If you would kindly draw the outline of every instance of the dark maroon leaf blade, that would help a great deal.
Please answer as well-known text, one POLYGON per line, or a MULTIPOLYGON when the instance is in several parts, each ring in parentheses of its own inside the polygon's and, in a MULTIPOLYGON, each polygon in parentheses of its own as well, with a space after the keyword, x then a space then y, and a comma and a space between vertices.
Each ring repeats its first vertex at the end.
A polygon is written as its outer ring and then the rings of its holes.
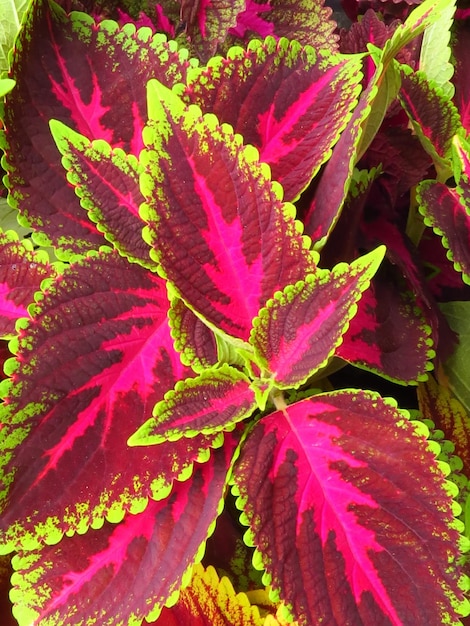
POLYGON ((215 58, 206 68, 196 69, 188 74, 188 84, 182 97, 185 101, 199 105, 203 111, 214 113, 221 122, 229 123, 235 131, 243 135, 244 141, 257 147, 262 161, 270 165, 273 179, 282 184, 286 200, 291 201, 297 198, 330 155, 331 149, 348 121, 352 108, 356 105, 360 86, 360 60, 355 57, 332 60, 317 53, 311 48, 300 48, 297 42, 290 42, 286 39, 277 42, 271 37, 262 42, 252 42, 246 52, 239 47, 229 50, 227 59, 215 58))
POLYGON ((300 223, 296 222, 294 206, 281 201, 282 192, 278 184, 270 182, 268 166, 258 162, 258 154, 254 146, 243 146, 240 135, 233 135, 228 126, 221 126, 212 114, 202 117, 197 107, 186 107, 175 94, 156 81, 149 82, 149 124, 143 132, 147 148, 140 156, 145 171, 141 177, 141 188, 147 202, 141 207, 141 216, 148 224, 143 236, 154 249, 154 257, 160 264, 163 272, 187 305, 208 322, 211 327, 238 339, 248 339, 254 317, 274 292, 300 279, 315 266, 313 256, 308 249, 309 240, 302 236, 300 223))
POLYGON ((70 266, 51 284, 36 308, 33 318, 19 336, 16 360, 7 363, 11 379, 7 382, 0 420, 4 426, 0 429, 2 508, 0 531, 3 552, 18 546, 35 546, 44 539, 57 540, 63 532, 84 529, 106 517, 112 521, 120 520, 126 511, 142 511, 149 496, 158 499, 167 495, 173 480, 190 476, 193 462, 207 459, 210 446, 220 446, 222 439, 202 436, 179 443, 162 444, 158 455, 145 448, 129 448, 126 441, 151 415, 153 407, 177 381, 190 375, 174 350, 167 321, 168 300, 164 280, 135 264, 130 264, 115 252, 103 251, 70 266))
POLYGON ((44 251, 35 251, 29 240, 19 241, 17 234, 12 231, 7 231, 6 233, 0 232, 0 337, 9 337, 15 335, 15 324, 19 318, 28 316, 27 306, 34 301, 34 293, 38 291, 42 281, 55 275, 55 268, 50 263, 44 251))
POLYGON ((104 139, 111 145, 137 155, 142 147, 141 131, 146 117, 146 81, 152 77, 157 77, 166 84, 184 81, 189 62, 159 34, 153 37, 148 29, 136 31, 132 23, 119 28, 117 23, 107 20, 95 25, 91 17, 74 11, 69 17, 57 4, 50 5, 46 0, 38 0, 34 4, 18 40, 12 73, 17 85, 6 100, 4 122, 5 128, 7 181, 12 200, 18 207, 23 221, 42 233, 41 243, 50 243, 66 251, 78 254, 97 247, 105 241, 81 208, 72 188, 67 185, 60 163, 60 157, 50 133, 48 122, 52 118, 63 122, 90 139, 104 139))
POLYGON ((135 515, 129 514, 117 525, 107 523, 99 530, 90 529, 86 534, 63 538, 58 545, 44 547, 37 551, 21 553, 13 559, 16 572, 13 576, 12 599, 15 603, 14 614, 25 623, 58 623, 76 626, 86 623, 138 625, 145 616, 155 620, 165 602, 175 597, 181 585, 189 582, 192 564, 202 558, 206 539, 212 533, 216 518, 222 509, 225 485, 237 439, 230 434, 222 449, 213 451, 211 457, 205 464, 196 466, 191 480, 175 484, 172 493, 164 500, 149 503, 145 511, 135 515))
POLYGON ((241 372, 235 368, 225 364, 218 368, 207 369, 199 376, 178 382, 173 390, 166 393, 163 399, 154 407, 153 415, 129 440, 129 445, 152 445, 162 443, 168 440, 176 441, 183 437, 192 437, 202 434, 210 435, 222 431, 232 431, 238 422, 251 416, 257 406, 256 394, 249 379, 241 372))
POLYGON ((120 253, 131 261, 137 262, 142 266, 156 269, 150 258, 150 249, 142 237, 143 222, 138 215, 139 206, 144 200, 139 187, 139 170, 137 158, 132 155, 127 155, 119 148, 112 149, 105 140, 96 140, 92 142, 56 120, 51 120, 50 126, 55 141, 63 157, 62 164, 67 173, 67 179, 74 187, 82 208, 86 210, 91 221, 97 224, 97 228, 120 253))
POLYGON ((254 320, 250 343, 254 346, 257 362, 278 387, 291 388, 300 385, 326 364, 333 355, 357 310, 357 303, 368 286, 383 257, 386 248, 382 247, 348 265, 344 263, 339 264, 331 271, 318 268, 315 273, 307 276, 305 280, 287 287, 284 291, 276 293, 274 298, 268 301, 267 305, 254 320))
POLYGON ((445 479, 425 438, 427 428, 412 422, 394 403, 371 392, 346 390, 320 395, 297 403, 261 419, 247 438, 234 471, 235 490, 239 497, 238 504, 250 526, 250 537, 271 581, 275 596, 290 604, 293 617, 302 626, 325 623, 341 626, 436 626, 459 623, 450 600, 464 601, 459 585, 459 527, 453 515, 452 498, 446 490, 445 479))

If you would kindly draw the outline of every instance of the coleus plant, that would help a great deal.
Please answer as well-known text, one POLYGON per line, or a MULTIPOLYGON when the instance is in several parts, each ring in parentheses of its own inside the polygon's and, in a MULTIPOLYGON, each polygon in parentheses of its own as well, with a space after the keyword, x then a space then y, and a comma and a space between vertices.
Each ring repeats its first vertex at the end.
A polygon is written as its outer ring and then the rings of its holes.
MULTIPOLYGON (((449 389, 428 375, 435 363, 441 372, 452 336, 437 305, 449 291, 466 300, 470 273, 468 250, 469 94, 453 77, 449 41, 455 6, 448 0, 429 0, 392 23, 369 11, 345 33, 337 33, 329 10, 320 2, 162 2, 141 28, 119 14, 120 23, 37 0, 28 9, 13 52, 2 115, 5 182, 19 226, 1 233, 2 337, 10 339, 1 411, 1 552, 14 553, 11 597, 19 624, 177 624, 426 625, 457 624, 468 614, 465 517, 461 512, 467 496, 468 454, 454 435, 449 389), (396 400, 355 386, 353 373, 368 371, 397 391, 410 384, 419 387, 419 414, 399 408, 396 400), (428 58, 438 45, 439 68, 428 58)), ((463 53, 455 58, 456 76, 463 76, 469 62, 463 53)), ((466 30, 460 28, 453 50, 465 50, 466 30)))

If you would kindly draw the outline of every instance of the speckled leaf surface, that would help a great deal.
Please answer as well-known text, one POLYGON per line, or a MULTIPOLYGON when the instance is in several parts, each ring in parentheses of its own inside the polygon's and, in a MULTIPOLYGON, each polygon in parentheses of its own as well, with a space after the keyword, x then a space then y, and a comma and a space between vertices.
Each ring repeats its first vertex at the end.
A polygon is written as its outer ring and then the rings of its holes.
POLYGON ((326 364, 340 343, 350 321, 357 312, 357 302, 361 297, 362 292, 366 290, 383 257, 384 251, 382 247, 348 265, 344 263, 338 265, 331 271, 318 268, 315 273, 307 276, 305 280, 288 287, 282 292, 278 292, 253 322, 253 330, 250 341, 254 347, 259 363, 266 375, 272 376, 277 386, 288 388, 299 385, 326 364))
POLYGON ((142 146, 141 129, 146 118, 146 81, 154 76, 169 85, 183 80, 189 63, 173 44, 167 43, 161 34, 153 37, 148 27, 137 31, 131 23, 119 29, 117 23, 106 20, 97 27, 90 16, 75 11, 69 19, 57 4, 50 5, 46 0, 37 0, 18 41, 18 53, 11 73, 17 85, 7 98, 4 116, 6 165, 12 200, 19 208, 23 220, 44 233, 40 242, 49 241, 69 252, 82 253, 103 243, 103 238, 81 208, 72 188, 67 185, 64 172, 58 167, 60 156, 50 133, 48 123, 51 118, 62 121, 90 139, 104 139, 114 147, 120 147, 127 152, 138 154, 142 146))
POLYGON ((453 528, 452 501, 445 488, 445 480, 425 439, 426 427, 416 426, 394 404, 371 392, 345 390, 319 395, 296 403, 261 419, 247 438, 234 473, 235 492, 244 511, 242 520, 250 526, 249 539, 257 548, 259 563, 264 565, 275 596, 285 601, 301 626, 324 623, 340 626, 435 626, 458 623, 447 594, 462 597, 458 587, 458 531, 453 528))
POLYGON ((229 435, 222 449, 213 451, 208 462, 195 467, 191 480, 183 483, 175 483, 172 493, 162 501, 149 503, 145 511, 133 515, 129 514, 118 524, 105 523, 98 531, 91 529, 83 535, 66 536, 58 545, 46 546, 39 550, 16 555, 13 562, 16 572, 12 577, 14 612, 21 626, 33 623, 40 625, 58 623, 76 626, 84 624, 110 624, 126 626, 138 626, 149 613, 155 618, 165 603, 175 595, 183 582, 188 582, 192 563, 200 560, 206 540, 223 505, 223 494, 237 438, 229 435))
POLYGON ((231 48, 226 59, 218 57, 211 60, 206 68, 198 68, 188 73, 188 84, 182 96, 186 102, 198 104, 203 111, 212 112, 223 122, 229 123, 235 131, 243 135, 244 141, 257 147, 262 161, 270 165, 273 179, 282 184, 286 200, 291 201, 297 198, 330 155, 331 149, 348 121, 352 108, 356 105, 362 77, 360 59, 356 57, 344 58, 323 56, 310 47, 302 47, 285 39, 278 42, 270 36, 264 42, 252 41, 246 51, 241 48, 231 48))
POLYGON ((148 224, 143 235, 153 248, 153 256, 186 304, 216 328, 233 337, 248 340, 253 318, 275 291, 300 279, 314 267, 313 255, 307 250, 308 242, 301 234, 301 226, 294 218, 294 206, 282 202, 280 186, 270 181, 268 166, 259 163, 256 148, 242 145, 242 137, 232 134, 231 129, 220 125, 214 115, 202 116, 197 106, 187 108, 175 94, 156 81, 149 82, 149 124, 144 130, 145 149, 141 154, 141 162, 145 171, 141 176, 141 189, 146 201, 141 208, 141 216, 148 224))
POLYGON ((142 511, 149 497, 161 498, 166 496, 174 479, 188 477, 194 461, 207 459, 210 445, 220 445, 221 441, 203 437, 162 445, 158 456, 144 448, 128 449, 127 440, 151 415, 153 407, 178 380, 189 376, 190 370, 183 366, 173 347, 166 315, 168 304, 165 285, 159 277, 111 252, 103 252, 72 265, 51 284, 36 308, 33 319, 20 332, 16 359, 6 363, 10 379, 4 383, 5 402, 1 408, 1 420, 4 425, 0 432, 2 503, 0 536, 4 553, 18 546, 30 548, 45 540, 58 540, 63 532, 84 529, 106 517, 112 521, 121 519, 125 511, 142 511))
POLYGON ((55 275, 55 270, 44 251, 35 251, 28 240, 20 241, 17 235, 12 230, 5 233, 0 231, 0 337, 7 337, 15 335, 15 326, 17 319, 28 316, 27 307, 34 301, 34 293, 39 290, 42 281, 55 275))

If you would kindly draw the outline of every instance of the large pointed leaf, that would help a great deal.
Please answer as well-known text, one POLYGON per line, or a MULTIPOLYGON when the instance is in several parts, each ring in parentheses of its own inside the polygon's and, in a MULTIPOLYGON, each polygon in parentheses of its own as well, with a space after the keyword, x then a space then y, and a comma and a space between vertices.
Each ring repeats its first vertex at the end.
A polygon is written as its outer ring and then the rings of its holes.
POLYGON ((90 139, 104 139, 113 146, 138 155, 142 145, 141 131, 146 117, 146 81, 153 76, 170 85, 183 80, 189 65, 183 53, 178 53, 174 44, 168 44, 162 35, 152 36, 149 29, 136 30, 131 23, 120 29, 116 23, 107 20, 95 25, 91 17, 74 11, 69 17, 54 3, 50 8, 47 0, 38 0, 34 5, 27 23, 21 32, 12 72, 17 86, 7 98, 4 119, 6 131, 6 166, 9 172, 8 183, 13 201, 17 204, 24 221, 46 234, 46 241, 75 253, 82 253, 103 244, 103 239, 81 208, 72 188, 66 184, 64 171, 59 167, 60 157, 47 125, 51 118, 62 121, 90 139))
POLYGON ((177 604, 170 608, 164 608, 155 626, 220 626, 231 624, 238 626, 263 626, 264 620, 260 615, 258 607, 250 605, 248 598, 244 593, 236 594, 229 579, 225 578, 219 579, 216 570, 210 566, 205 570, 200 564, 193 567, 192 583, 182 591, 177 604))
POLYGON ((138 626, 150 612, 155 619, 165 602, 174 600, 180 586, 189 580, 191 563, 201 560, 207 536, 212 532, 216 517, 222 508, 225 484, 237 438, 230 436, 223 449, 214 451, 210 460, 202 466, 197 466, 191 479, 183 483, 176 483, 170 496, 162 501, 149 503, 145 511, 135 515, 129 514, 117 525, 106 523, 98 531, 91 529, 84 535, 63 538, 58 545, 27 553, 21 553, 14 558, 13 590, 14 612, 20 624, 64 624, 78 626, 87 623, 138 626))
POLYGON ((35 292, 39 290, 40 284, 44 279, 54 276, 56 270, 49 262, 45 251, 34 251, 31 241, 25 240, 20 242, 17 235, 12 230, 5 233, 0 231, 0 336, 4 337, 14 335, 16 322, 19 318, 27 316, 27 306, 33 302, 35 292))
POLYGON ((307 185, 323 163, 328 159, 332 147, 349 118, 351 110, 357 101, 361 76, 359 57, 330 58, 319 55, 310 47, 302 48, 296 43, 283 39, 277 43, 271 36, 263 42, 252 41, 247 51, 232 47, 226 58, 216 57, 206 67, 188 73, 188 84, 182 98, 188 102, 198 104, 204 112, 213 112, 221 122, 229 123, 235 131, 243 135, 244 141, 257 147, 262 161, 270 164, 273 179, 282 184, 286 200, 293 201, 307 185))
POLYGON ((141 215, 148 224, 144 236, 154 248, 154 258, 161 264, 162 270, 187 304, 214 327, 234 337, 247 341, 254 316, 275 291, 302 278, 314 265, 313 257, 306 247, 309 241, 301 236, 301 226, 294 218, 294 206, 281 202, 279 186, 271 182, 267 165, 257 163, 258 155, 255 148, 242 145, 241 138, 225 126, 220 126, 212 114, 202 117, 197 107, 186 108, 176 95, 154 80, 149 85, 149 125, 143 130, 147 149, 142 152, 141 159, 146 171, 141 177, 141 187, 147 203, 141 207, 141 215))
POLYGON ((146 445, 162 443, 168 440, 176 441, 182 437, 194 437, 200 433, 209 434, 221 431, 232 431, 238 422, 250 416, 257 407, 255 390, 251 387, 249 379, 240 371, 232 367, 225 365, 217 369, 207 370, 197 377, 178 382, 173 390, 167 392, 162 400, 154 407, 153 416, 129 440, 129 445, 146 445))
POLYGON ((383 247, 355 261, 351 265, 339 264, 331 271, 318 268, 315 273, 307 276, 305 280, 288 287, 282 292, 277 292, 253 323, 253 331, 249 342, 254 346, 258 361, 268 376, 271 374, 277 386, 287 388, 299 385, 319 369, 325 365, 340 343, 350 321, 357 311, 357 303, 363 291, 367 288, 383 257, 385 251, 383 247))
POLYGON ((159 498, 167 494, 173 480, 190 475, 193 461, 207 458, 209 445, 220 445, 220 441, 202 437, 162 446, 158 456, 144 448, 128 449, 127 440, 151 415, 152 408, 177 381, 190 375, 173 348, 166 316, 168 304, 165 286, 161 279, 135 264, 129 264, 116 253, 104 252, 72 265, 52 283, 35 309, 33 319, 20 334, 17 359, 8 362, 7 396, 1 410, 0 442, 2 470, 2 515, 0 525, 3 552, 19 545, 29 547, 44 539, 59 538, 61 532, 86 528, 106 516, 113 521, 121 519, 126 510, 137 511, 144 509, 148 496, 159 498))
POLYGON ((324 623, 340 626, 436 626, 458 623, 450 598, 464 599, 458 585, 459 535, 453 515, 451 496, 446 492, 445 479, 430 448, 423 437, 425 426, 415 427, 392 401, 385 401, 376 394, 346 390, 323 394, 297 403, 260 420, 247 439, 234 472, 235 489, 250 528, 250 536, 267 571, 276 596, 290 604, 292 613, 302 626, 324 623))
POLYGON ((456 187, 449 187, 441 182, 429 180, 423 181, 417 189, 417 200, 426 225, 431 226, 436 234, 441 236, 444 247, 448 250, 447 255, 453 262, 455 269, 461 272, 464 282, 470 285, 470 143, 454 138, 455 154, 454 176, 457 183, 456 187))
POLYGON ((153 267, 149 247, 142 238, 142 229, 144 225, 138 214, 139 207, 143 200, 139 186, 139 170, 137 158, 132 155, 126 155, 119 147, 113 150, 105 140, 90 141, 56 120, 51 120, 50 125, 55 142, 63 156, 62 163, 67 173, 67 179, 74 186, 82 207, 87 211, 90 218, 110 242, 118 249, 121 254, 145 267, 153 267))

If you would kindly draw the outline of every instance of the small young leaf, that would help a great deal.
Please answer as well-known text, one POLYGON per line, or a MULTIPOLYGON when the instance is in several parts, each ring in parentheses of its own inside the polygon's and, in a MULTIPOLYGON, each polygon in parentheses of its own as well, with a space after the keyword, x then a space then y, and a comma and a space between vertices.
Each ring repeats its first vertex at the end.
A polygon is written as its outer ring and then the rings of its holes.
POLYGON ((202 117, 197 107, 187 108, 175 94, 156 81, 149 81, 149 124, 143 132, 147 148, 141 154, 141 162, 146 171, 141 176, 141 190, 147 201, 141 208, 141 216, 148 224, 143 236, 154 247, 154 257, 160 264, 163 272, 185 302, 214 329, 244 341, 248 339, 254 317, 275 291, 297 281, 315 267, 313 256, 307 248, 309 241, 301 235, 301 226, 294 218, 294 207, 281 201, 281 188, 270 180, 268 166, 259 163, 256 148, 242 145, 242 138, 226 126, 220 126, 212 114, 202 117))
MULTIPOLYGON (((32 3, 28 0, 0 0, 0 75, 7 72, 10 68, 9 57, 9 51, 13 48, 15 40, 21 27, 24 15, 32 3)), ((8 86, 7 79, 1 80, 0 87, 0 97, 7 92, 2 93, 2 87, 8 86)))
POLYGON ((163 399, 154 407, 153 415, 128 441, 129 445, 149 445, 161 443, 165 441, 176 441, 182 437, 193 437, 199 434, 212 434, 221 431, 232 431, 236 423, 250 416, 257 407, 256 396, 248 378, 235 368, 224 365, 217 369, 207 370, 197 377, 178 382, 173 390, 166 393, 163 399))
POLYGON ((258 557, 267 571, 265 582, 273 587, 273 600, 282 599, 290 606, 292 615, 301 625, 329 623, 339 626, 436 626, 459 623, 451 603, 464 600, 459 585, 459 535, 453 513, 453 504, 437 462, 424 437, 427 431, 423 424, 415 426, 395 404, 371 392, 346 390, 322 394, 296 403, 261 419, 246 439, 233 475, 239 507, 243 509, 242 519, 251 526, 247 539, 257 547, 258 557))
POLYGON ((288 388, 300 385, 309 377, 326 364, 340 343, 350 321, 357 312, 357 302, 370 282, 384 256, 385 248, 381 247, 349 264, 339 264, 331 271, 317 268, 316 272, 307 276, 305 280, 288 287, 274 296, 254 321, 250 342, 255 348, 258 363, 264 368, 266 376, 272 375, 277 387, 288 388))
POLYGON ((191 573, 191 565, 202 558, 206 539, 212 533, 216 518, 223 506, 223 497, 237 439, 230 435, 222 449, 214 451, 207 463, 196 467, 192 479, 183 483, 175 482, 171 495, 159 502, 150 502, 144 511, 134 515, 128 513, 123 521, 115 525, 106 522, 99 530, 90 529, 83 535, 65 536, 58 545, 44 547, 37 551, 19 553, 12 561, 17 572, 12 577, 14 613, 20 624, 66 624, 70 626, 80 626, 84 624, 120 624, 128 626, 139 626, 150 613, 155 620, 165 602, 173 602, 181 585, 188 584, 191 573))

